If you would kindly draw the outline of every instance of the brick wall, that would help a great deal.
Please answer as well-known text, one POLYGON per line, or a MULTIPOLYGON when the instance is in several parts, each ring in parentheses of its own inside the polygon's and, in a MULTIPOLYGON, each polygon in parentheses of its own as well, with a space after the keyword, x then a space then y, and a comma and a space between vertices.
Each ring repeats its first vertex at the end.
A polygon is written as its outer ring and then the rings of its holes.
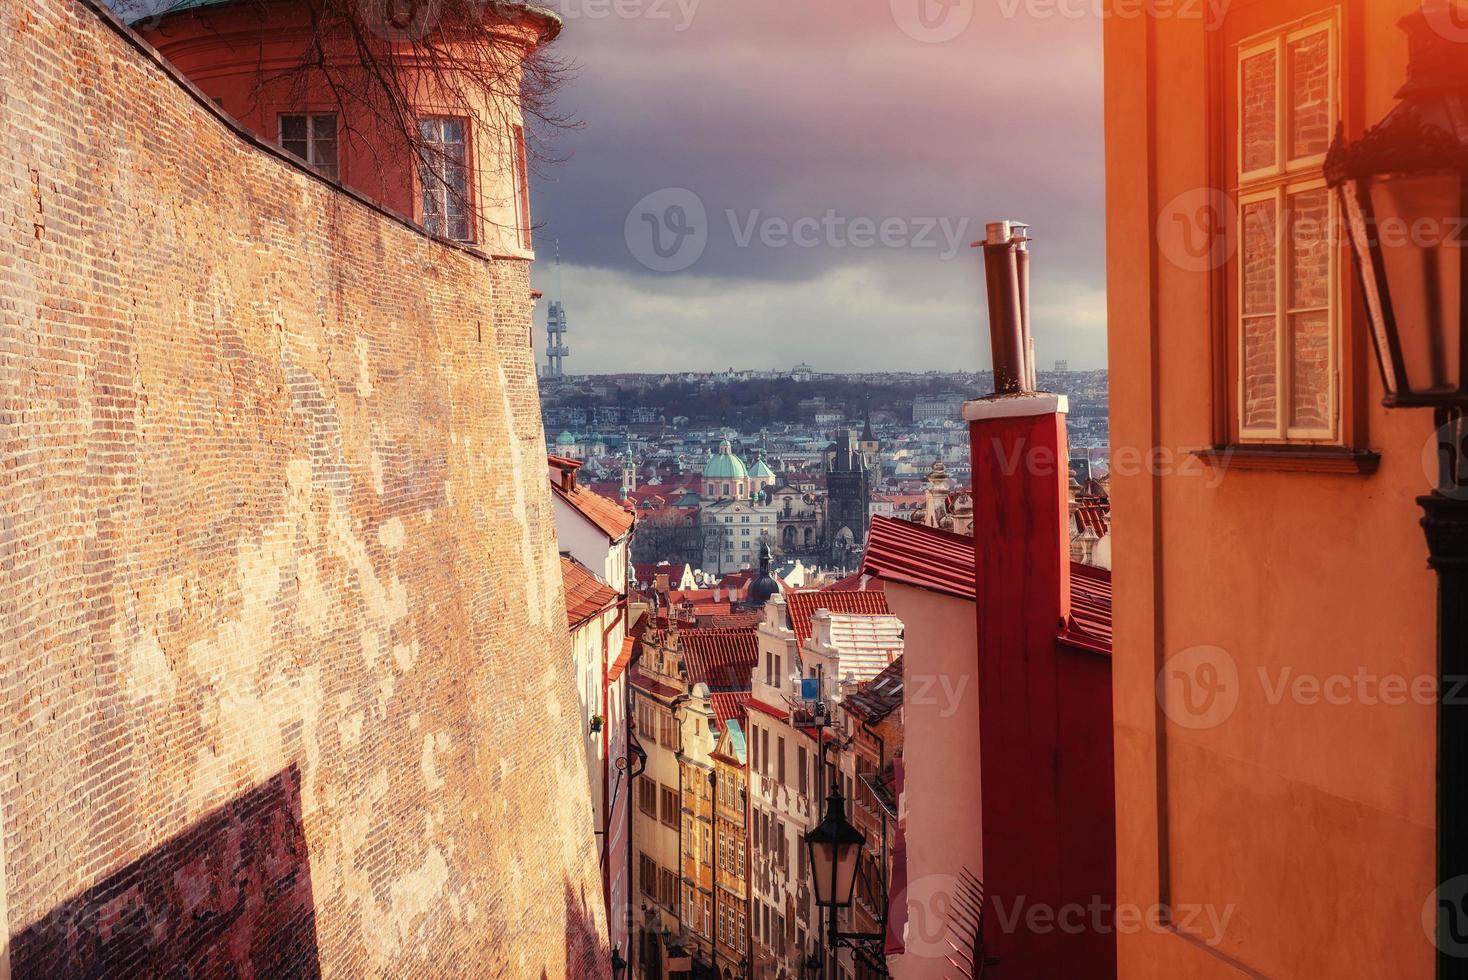
POLYGON ((600 975, 605 929, 544 461, 529 329, 528 267, 443 246, 243 138, 96 10, 75 0, 0 0, 0 680, 0 899, 15 977, 128 975, 392 977, 600 975))

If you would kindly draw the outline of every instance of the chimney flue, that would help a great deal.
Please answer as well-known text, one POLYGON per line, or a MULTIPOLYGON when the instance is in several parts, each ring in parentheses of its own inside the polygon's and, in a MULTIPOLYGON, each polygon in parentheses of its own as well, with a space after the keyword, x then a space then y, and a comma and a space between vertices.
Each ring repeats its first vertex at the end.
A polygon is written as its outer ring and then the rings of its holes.
POLYGON ((983 242, 995 389, 996 394, 1017 394, 1034 389, 1033 367, 1029 331, 1029 282, 1028 225, 1019 222, 1001 221, 988 224, 983 242))

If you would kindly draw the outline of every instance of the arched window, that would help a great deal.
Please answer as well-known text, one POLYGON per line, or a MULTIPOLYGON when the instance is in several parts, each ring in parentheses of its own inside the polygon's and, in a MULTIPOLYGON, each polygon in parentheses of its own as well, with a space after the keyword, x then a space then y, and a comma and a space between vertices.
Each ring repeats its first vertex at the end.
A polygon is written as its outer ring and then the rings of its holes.
POLYGON ((723 484, 723 496, 727 498, 730 494, 730 484, 727 482, 723 484))
POLYGON ((783 535, 784 547, 789 548, 795 547, 796 542, 796 528, 788 526, 784 530, 783 535))
POLYGON ((807 548, 813 546, 814 542, 814 529, 808 527, 804 529, 804 544, 807 548))

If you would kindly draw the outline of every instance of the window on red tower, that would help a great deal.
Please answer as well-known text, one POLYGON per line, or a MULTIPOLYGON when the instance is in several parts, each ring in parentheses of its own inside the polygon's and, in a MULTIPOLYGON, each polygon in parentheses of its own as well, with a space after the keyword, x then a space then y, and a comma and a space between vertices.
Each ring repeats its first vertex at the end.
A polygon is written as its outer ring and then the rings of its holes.
POLYGON ((466 119, 454 117, 426 117, 419 120, 419 132, 423 158, 420 162, 422 223, 429 232, 457 241, 472 241, 470 214, 471 202, 469 175, 468 128, 466 119))
POLYGON ((338 117, 333 113, 291 113, 278 116, 278 134, 281 147, 333 180, 339 179, 338 117))

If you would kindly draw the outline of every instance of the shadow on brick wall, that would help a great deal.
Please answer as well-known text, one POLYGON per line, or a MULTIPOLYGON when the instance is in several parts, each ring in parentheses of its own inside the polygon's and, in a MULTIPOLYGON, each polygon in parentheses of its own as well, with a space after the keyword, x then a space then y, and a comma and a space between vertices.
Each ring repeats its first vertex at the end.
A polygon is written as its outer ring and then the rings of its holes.
POLYGON ((12 938, 12 969, 16 978, 202 978, 246 976, 314 980, 320 977, 311 878, 301 814, 299 769, 294 765, 209 815, 195 825, 62 905, 12 938))
MULTIPOLYGON (((603 945, 591 910, 588 906, 584 886, 579 895, 570 881, 566 880, 564 885, 566 970, 567 978, 602 978, 610 975, 610 950, 603 945)), ((601 897, 599 893, 595 898, 600 901, 601 897)))

